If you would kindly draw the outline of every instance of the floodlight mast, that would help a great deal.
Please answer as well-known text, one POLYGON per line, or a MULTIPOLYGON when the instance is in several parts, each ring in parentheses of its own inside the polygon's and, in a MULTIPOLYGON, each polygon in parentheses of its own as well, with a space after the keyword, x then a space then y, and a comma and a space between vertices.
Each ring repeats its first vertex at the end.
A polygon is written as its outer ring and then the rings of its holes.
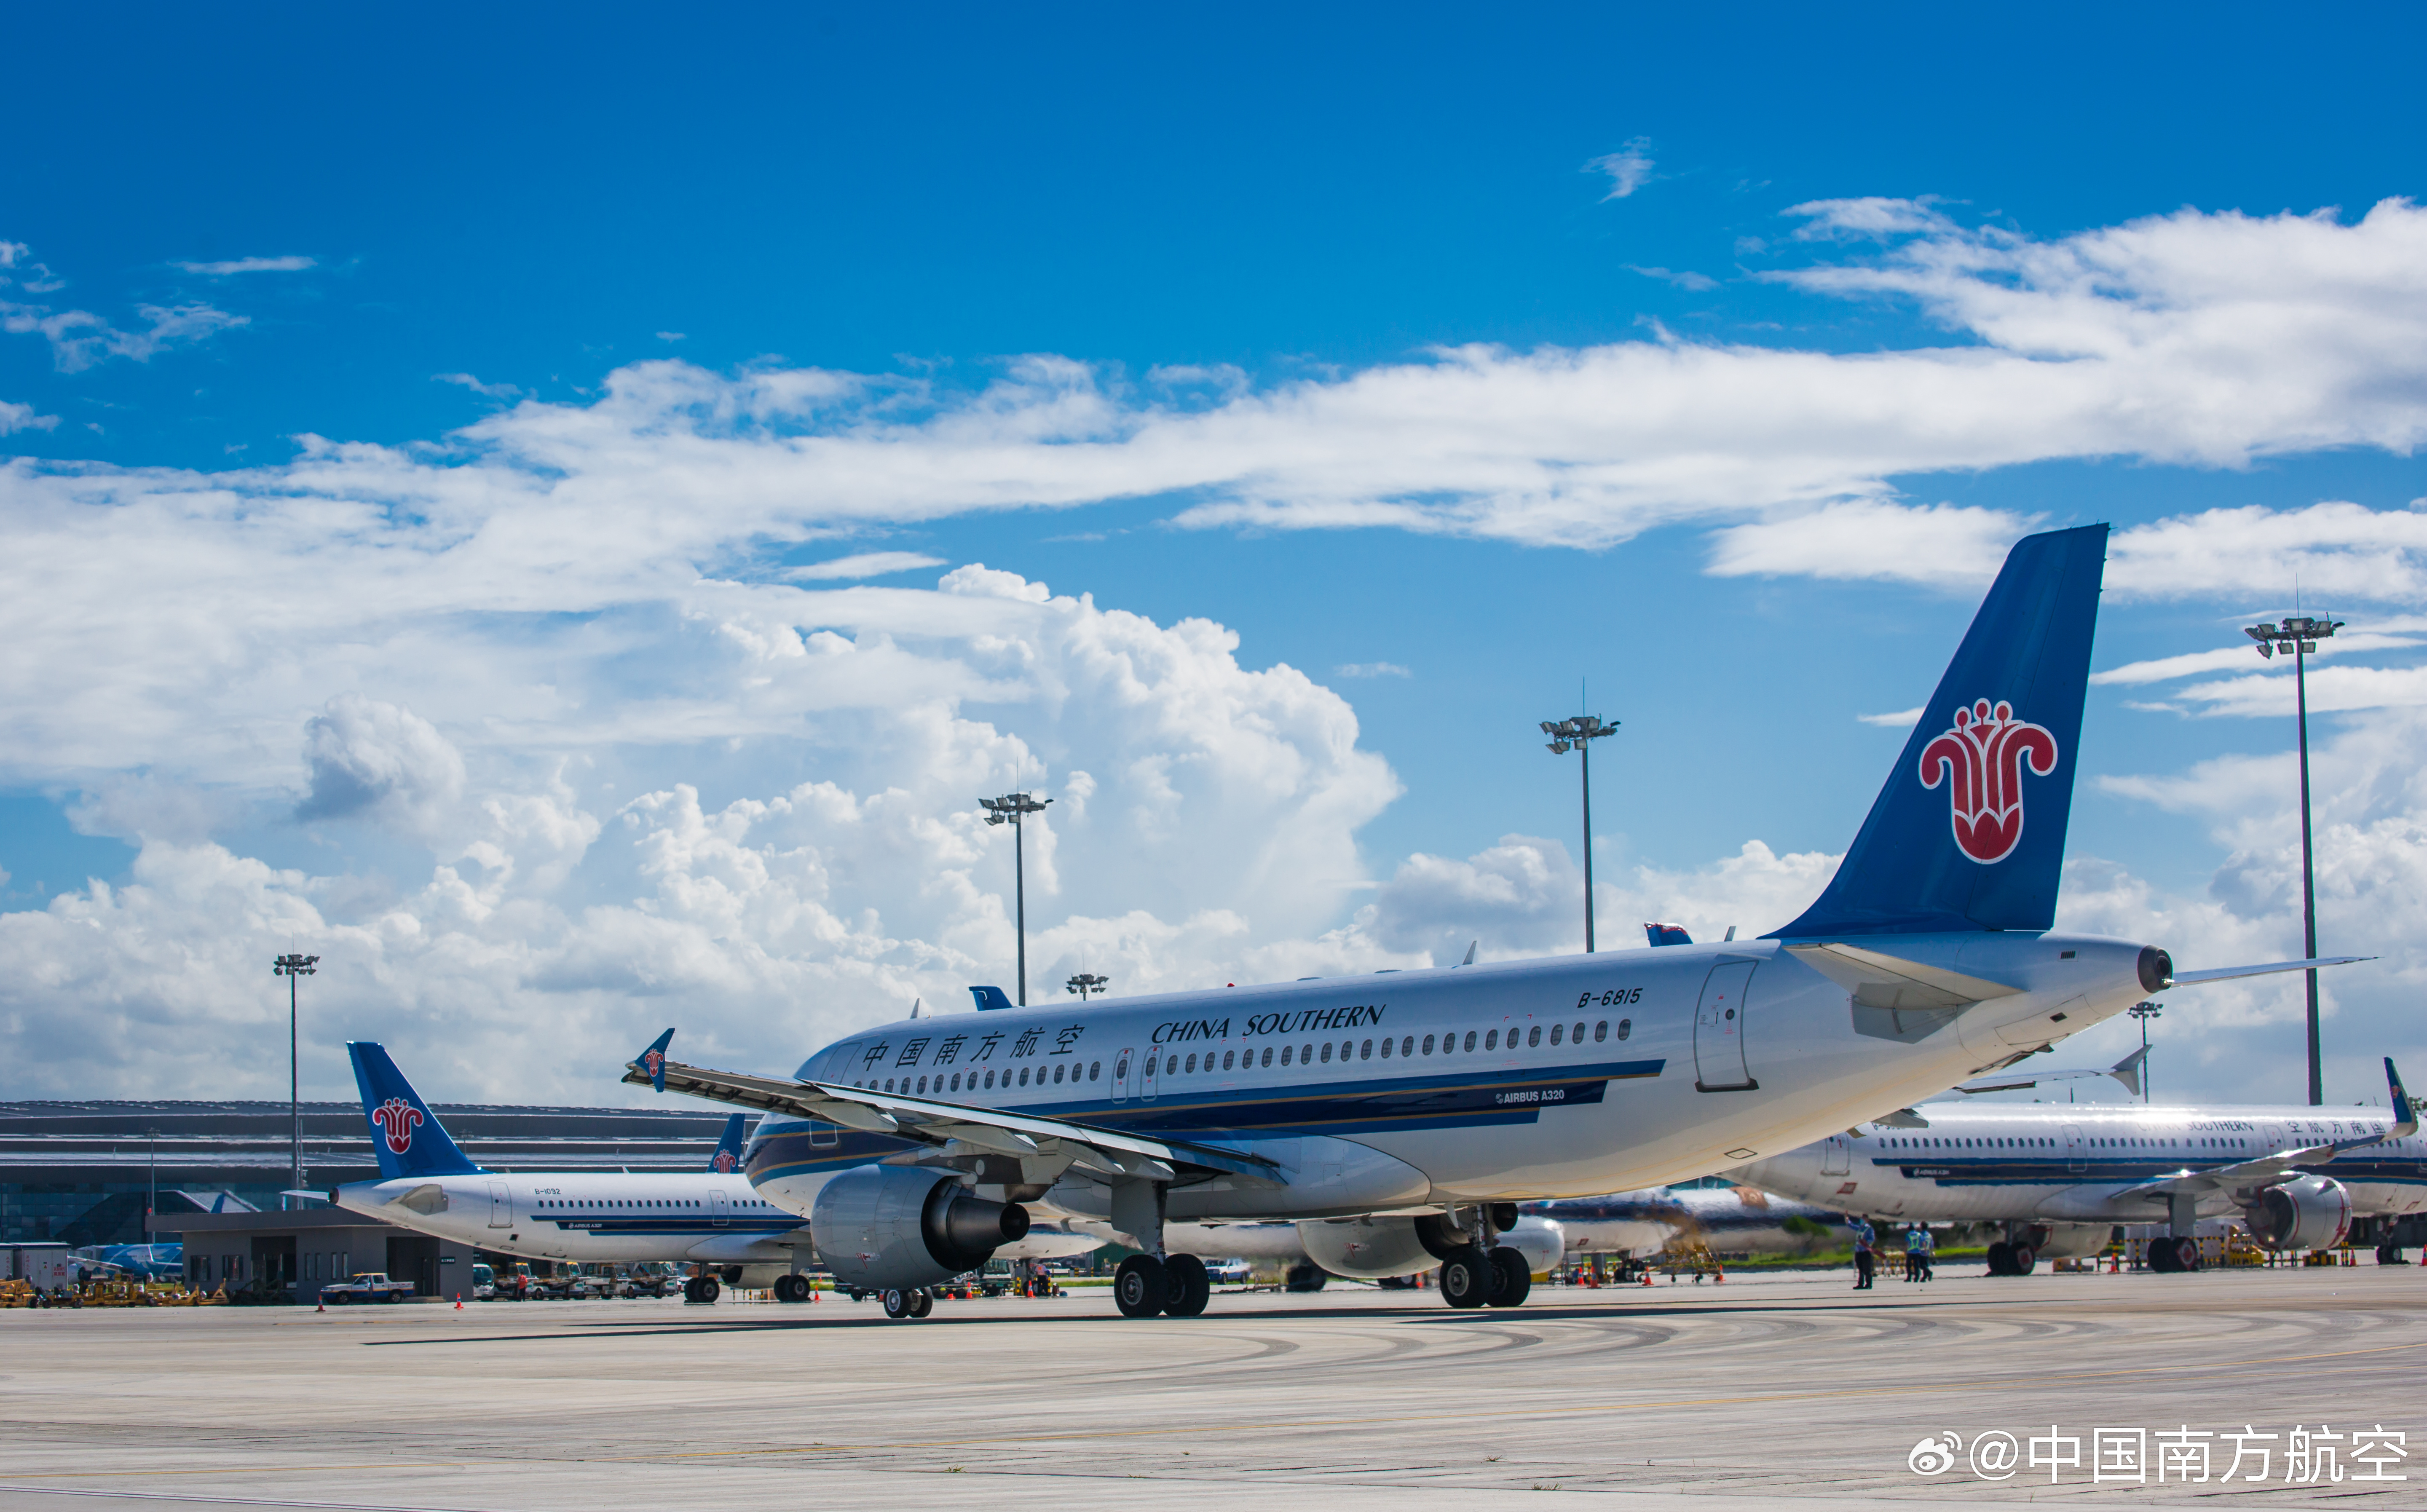
POLYGON ((2148 1030, 2149 1021, 2161 1016, 2163 1005, 2154 1000, 2144 1000, 2127 1009, 2128 1013, 2142 1024, 2142 1053, 2139 1070, 2144 1105, 2148 1103, 2150 1093, 2150 1079, 2148 1060, 2149 1040, 2148 1030))
MULTIPOLYGON (((288 979, 290 990, 290 1107, 291 1135, 290 1191, 302 1188, 301 1139, 300 1111, 300 1064, 298 1024, 297 977, 314 974, 318 956, 289 953, 274 958, 273 974, 288 979)), ((282 1195, 280 1208, 285 1209, 297 1199, 282 1195)))
POLYGON ((1581 715, 1557 722, 1540 722, 1539 730, 1553 738, 1546 747, 1555 755, 1565 755, 1571 748, 1579 752, 1582 764, 1583 854, 1585 905, 1585 952, 1596 952, 1589 797, 1589 741, 1616 734, 1620 722, 1604 723, 1598 716, 1581 715))
MULTIPOLYGON (((2305 656, 2317 652, 2319 642, 2332 637, 2346 622, 2295 615, 2286 617, 2280 625, 2270 622, 2244 627, 2262 658, 2271 659, 2278 651, 2294 657, 2295 669, 2301 818, 2305 960, 2317 958, 2310 787, 2305 703, 2305 656)), ((2323 1105, 2318 971, 2313 967, 2305 971, 2308 1105, 2323 1105)))
POLYGON ((1067 979, 1067 991, 1082 996, 1083 1003, 1088 1000, 1091 994, 1100 994, 1109 985, 1109 979, 1099 974, 1082 973, 1067 979))
POLYGON ((1025 792, 1014 792, 998 798, 980 799, 981 807, 986 811, 986 821, 990 826, 1009 822, 1015 829, 1016 931, 1018 938, 1018 1003, 1026 1006, 1025 988, 1024 872, 1023 821, 1025 815, 1042 812, 1053 800, 1039 800, 1025 792))

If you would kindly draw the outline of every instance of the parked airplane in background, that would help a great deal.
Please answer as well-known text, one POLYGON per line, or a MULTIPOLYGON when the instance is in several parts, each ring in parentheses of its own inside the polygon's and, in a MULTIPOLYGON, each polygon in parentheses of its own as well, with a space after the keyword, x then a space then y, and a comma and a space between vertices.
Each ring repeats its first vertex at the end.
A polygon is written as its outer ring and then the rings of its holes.
POLYGON ((1680 1241, 1699 1238, 1717 1253, 1792 1254, 1818 1243, 1837 1243, 1850 1236, 1851 1226, 1843 1210, 1776 1196, 1750 1185, 1727 1187, 1661 1189, 1521 1204, 1522 1222, 1540 1221, 1557 1229, 1570 1255, 1621 1254, 1640 1259, 1656 1255, 1680 1241))
POLYGON ((1114 1290, 1125 1315, 1200 1312, 1209 1291, 1202 1260, 1171 1246, 1166 1222, 1371 1220, 1370 1273, 1408 1274, 1440 1264, 1442 1298, 1457 1308, 1521 1302, 1529 1284, 1526 1258, 1503 1241, 1509 1204, 1662 1185, 1793 1148, 2039 1050, 2169 986, 2309 964, 2176 974, 2164 950, 2114 938, 2052 934, 2107 533, 2096 526, 2032 536, 2016 545, 1831 884, 1804 915, 1764 938, 1015 1010, 999 988, 974 988, 980 1014, 897 1021, 820 1049, 790 1079, 706 1069, 667 1061, 671 1029, 628 1064, 625 1081, 764 1111, 745 1167, 765 1199, 809 1219, 823 1261, 849 1284, 911 1294, 971 1265, 1027 1230, 1028 1209, 1106 1227, 1141 1253, 1123 1261, 1114 1290))
MULTIPOLYGON (((807 1301, 810 1283, 797 1272, 813 1262, 809 1232, 797 1216, 758 1196, 735 1169, 742 1147, 743 1114, 733 1114, 705 1173, 488 1172, 465 1156, 379 1044, 353 1041, 348 1046, 382 1172, 381 1180, 344 1184, 327 1194, 332 1204, 416 1230, 502 1253, 575 1263, 686 1262, 706 1267, 685 1286, 688 1300, 713 1302, 724 1284, 774 1288, 780 1301, 807 1301)), ((1025 1259, 1091 1252, 1100 1242, 1076 1235, 1041 1233, 1025 1259)))
POLYGON ((2281 1250, 2330 1247, 2343 1241, 2353 1215, 2401 1215, 2427 1210, 2427 1143, 2389 1058, 2386 1064, 2393 1111, 2312 1107, 2155 1107, 2132 1104, 1921 1105, 1891 1125, 1876 1123, 1741 1167, 1730 1175, 1770 1190, 1880 1218, 1909 1222, 1985 1221, 2003 1225, 2008 1237, 1989 1248, 1992 1274, 2028 1274, 2038 1257, 2094 1255, 2117 1224, 2167 1223, 2168 1239, 2149 1246, 2153 1270, 2196 1270, 2198 1218, 2239 1214, 2259 1244, 2281 1250))

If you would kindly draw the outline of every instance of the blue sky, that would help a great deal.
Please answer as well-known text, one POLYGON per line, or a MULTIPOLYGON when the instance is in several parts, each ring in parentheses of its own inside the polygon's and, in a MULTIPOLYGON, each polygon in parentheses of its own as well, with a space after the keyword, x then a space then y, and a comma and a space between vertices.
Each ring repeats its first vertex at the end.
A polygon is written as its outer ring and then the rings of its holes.
MULTIPOLYGON (((680 23, 641 8, 338 18, 314 8, 21 21, 26 55, 61 58, 0 99, 18 147, 0 167, 0 408, 18 620, 0 751, 0 955, 119 1026, 256 1022, 255 942, 326 936, 348 1024, 493 1078, 502 1017, 559 1036, 758 1004, 732 1049, 771 1057, 922 995, 1005 974, 1002 860, 953 828, 953 807, 1029 770, 1101 785, 1102 835, 1065 798, 1071 879, 1031 894, 1064 957, 1147 987, 1414 962, 1475 936, 1505 955, 1573 948, 1574 777, 1532 730, 1578 700, 1625 724, 1597 763, 1604 942, 1653 908, 1768 928, 1816 883, 1810 870, 1725 870, 1749 840, 1780 856, 1841 851, 1902 738, 1857 720, 1919 703, 2015 533, 2100 518, 2149 532, 2111 570, 2101 668, 2223 647, 2303 583, 2355 624, 2393 627, 2320 724, 2351 843, 2326 940, 2387 950, 2427 895, 2376 896, 2407 874, 2422 426, 2417 227, 2397 208, 2422 187, 2416 10, 2061 9, 1976 20, 1912 7, 1849 23, 1802 11, 1234 9, 1215 17, 804 7, 680 23), (867 840, 747 808, 823 782, 855 804, 906 793, 867 840), (867 675, 819 672, 817 633, 912 653, 867 675), (1027 587, 942 575, 973 562, 1094 605, 1037 629, 1027 587), (786 574, 881 551, 926 561, 865 578, 786 574), (1169 673, 1143 694, 1103 667, 1111 644, 1169 673), (816 875, 771 903, 783 854, 816 875)), ((2072 854, 2106 866, 2075 923, 2159 935, 2187 959, 2284 947, 2276 695, 2162 678, 2094 689, 2072 854)), ((2215 1011, 2201 1075, 2218 1095, 2265 1092, 2289 994, 2250 991, 2215 1011)), ((2350 993, 2348 1090, 2395 1035, 2406 958, 2350 993)), ((99 1053, 60 1062, 59 1090, 174 1089, 186 1067, 99 1053)))

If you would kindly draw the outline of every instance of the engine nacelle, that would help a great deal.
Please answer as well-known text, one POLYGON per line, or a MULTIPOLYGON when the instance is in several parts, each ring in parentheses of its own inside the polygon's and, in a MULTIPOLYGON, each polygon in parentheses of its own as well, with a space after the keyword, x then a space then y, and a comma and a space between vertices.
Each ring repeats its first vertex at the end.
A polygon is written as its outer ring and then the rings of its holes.
POLYGON ((2341 1243, 2349 1231, 2352 1211, 2350 1196, 2343 1185, 2331 1178, 2311 1175, 2265 1189, 2244 1211, 2250 1231, 2259 1244, 2273 1250, 2328 1249, 2341 1243))
POLYGON ((1031 1225, 1026 1209, 1017 1204, 1001 1204, 976 1197, 954 1179, 914 1167, 870 1165, 850 1170, 829 1181, 818 1194, 809 1220, 819 1256, 840 1282, 873 1290, 907 1290, 935 1284, 983 1265, 1001 1244, 1024 1238, 1031 1225))
MULTIPOLYGON (((1297 1224, 1298 1238, 1309 1257, 1328 1273, 1347 1277, 1376 1278, 1412 1275, 1439 1265, 1444 1248, 1457 1252, 1446 1237, 1462 1232, 1447 1228, 1437 1214, 1413 1217, 1364 1217, 1348 1220, 1306 1220, 1297 1224)), ((1530 1215, 1519 1219, 1496 1240, 1525 1256, 1530 1273, 1544 1273, 1558 1264, 1566 1247, 1559 1225, 1530 1215)))

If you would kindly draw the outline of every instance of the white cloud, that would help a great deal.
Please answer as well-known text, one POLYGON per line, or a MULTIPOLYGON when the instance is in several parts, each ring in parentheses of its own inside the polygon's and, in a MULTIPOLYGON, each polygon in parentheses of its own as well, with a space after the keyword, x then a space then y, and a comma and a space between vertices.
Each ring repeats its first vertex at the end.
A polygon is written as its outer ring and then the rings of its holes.
POLYGON ((1809 576, 1829 578, 1894 578, 1940 583, 1985 583, 1995 577, 2013 541, 2032 528, 2037 520, 1996 510, 1942 505, 1917 510, 1873 499, 1832 504, 1813 512, 1765 524, 1732 527, 1715 532, 1710 570, 1718 576, 1809 576))
POLYGON ((1626 264, 1626 269, 1645 276, 1666 281, 1691 291, 1705 291, 1718 287, 1718 282, 1706 275, 1689 270, 1679 271, 1661 267, 1626 264))
POLYGON ((258 272, 282 272, 305 270, 317 266, 317 258, 303 255, 248 257, 229 260, 176 263, 176 267, 187 272, 210 276, 224 276, 258 272))
POLYGON ((513 384, 484 382, 472 374, 464 372, 432 374, 432 381, 458 385, 487 398, 510 401, 519 398, 524 391, 513 384))
POLYGON ((1603 202, 1629 197, 1653 178, 1654 164, 1650 154, 1650 138, 1638 136, 1626 143, 1621 150, 1592 158, 1584 166, 1584 171, 1604 173, 1610 178, 1612 186, 1603 202))
POLYGON ((50 344, 56 367, 62 372, 79 372, 115 356, 144 363, 170 346, 200 341, 225 330, 249 324, 249 317, 231 315, 201 302, 167 307, 141 303, 137 312, 147 323, 147 330, 130 332, 115 328, 103 317, 80 309, 54 313, 49 307, 0 301, 0 332, 40 334, 50 344))
POLYGON ((678 332, 660 331, 655 333, 658 340, 672 343, 679 342, 687 339, 686 333, 678 332))
POLYGON ((428 722, 408 709, 349 693, 339 694, 304 724, 304 750, 309 789, 295 812, 304 821, 394 816, 419 829, 432 823, 460 799, 466 776, 461 753, 428 722))
MULTIPOLYGON (((2239 644, 2228 644, 2216 649, 2135 662, 2093 674, 2090 680, 2094 685, 2139 685, 2222 670, 2240 670, 2262 666, 2255 643, 2243 638, 2239 644)), ((2320 643, 2312 658, 2417 646, 2422 642, 2409 635, 2379 632, 2344 633, 2320 643)), ((2388 630, 2427 628, 2427 622, 2408 618, 2374 622, 2388 630)))
POLYGON ((1342 664, 1334 668, 1335 675, 1344 677, 1358 679, 1387 677, 1408 678, 1412 676, 1410 670, 1404 666, 1389 661, 1342 664))
POLYGON ((945 564, 942 559, 919 553, 901 551, 885 551, 855 554, 823 561, 787 568, 782 575, 787 580, 810 581, 866 578, 936 567, 945 564))
POLYGON ((0 436, 21 430, 51 430, 59 423, 59 416, 41 415, 31 405, 0 400, 0 436))
POLYGON ((1916 724, 1925 710, 1921 706, 1904 710, 1883 713, 1859 714, 1855 716, 1860 723, 1877 727, 1905 729, 1916 724))

